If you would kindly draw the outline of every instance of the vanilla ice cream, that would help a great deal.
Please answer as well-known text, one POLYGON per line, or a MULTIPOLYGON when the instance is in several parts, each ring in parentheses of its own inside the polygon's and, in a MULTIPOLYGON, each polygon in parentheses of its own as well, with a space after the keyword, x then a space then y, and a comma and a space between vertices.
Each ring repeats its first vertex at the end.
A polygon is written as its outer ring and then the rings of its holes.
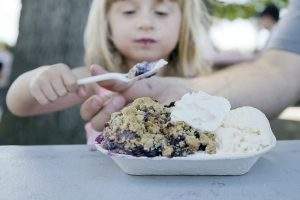
POLYGON ((241 107, 230 111, 226 117, 221 127, 216 130, 216 140, 218 144, 217 153, 246 153, 257 152, 271 145, 276 141, 275 137, 272 132, 269 122, 265 115, 257 109, 252 107, 241 107))
POLYGON ((192 127, 202 132, 212 132, 219 128, 223 121, 226 115, 230 110, 231 106, 228 100, 222 97, 212 96, 207 94, 203 92, 198 92, 196 93, 188 93, 183 96, 180 100, 176 102, 174 107, 171 112, 171 122, 176 122, 183 121, 192 127))

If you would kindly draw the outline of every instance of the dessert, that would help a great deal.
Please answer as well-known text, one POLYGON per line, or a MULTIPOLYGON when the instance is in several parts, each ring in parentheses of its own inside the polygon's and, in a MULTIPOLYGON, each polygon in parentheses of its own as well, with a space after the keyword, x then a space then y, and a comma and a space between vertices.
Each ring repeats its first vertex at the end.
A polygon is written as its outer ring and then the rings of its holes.
POLYGON ((154 67, 156 63, 152 62, 152 63, 147 62, 144 62, 136 64, 133 68, 129 70, 128 76, 129 78, 133 78, 137 76, 139 76, 148 72, 151 71, 153 67, 154 67))
POLYGON ((141 77, 148 78, 156 74, 157 71, 168 64, 168 62, 162 59, 160 59, 160 60, 152 62, 147 62, 145 61, 141 63, 138 63, 129 70, 128 75, 127 73, 128 78, 133 79, 137 77, 141 77))
POLYGON ((186 156, 194 153, 198 151, 205 151, 208 153, 215 153, 216 149, 215 138, 214 134, 208 133, 201 133, 184 122, 182 121, 174 123, 171 122, 171 116, 172 104, 168 106, 164 106, 148 97, 136 99, 131 105, 126 107, 122 110, 113 114, 110 121, 107 123, 102 135, 97 138, 96 141, 101 144, 102 147, 114 153, 126 154, 136 156, 145 156, 149 157, 160 156, 172 157, 177 156, 186 156))
POLYGON ((231 106, 228 100, 222 97, 212 96, 207 94, 203 92, 199 92, 195 93, 189 93, 184 95, 179 101, 175 103, 175 106, 171 114, 171 121, 174 122, 183 121, 202 132, 213 132, 221 125, 223 120, 225 116, 230 110, 231 106))
POLYGON ((243 153, 249 153, 258 152, 270 145, 275 138, 270 127, 269 121, 263 113, 257 109, 252 107, 241 107, 230 111, 226 117, 221 127, 217 129, 215 133, 218 145, 218 153, 232 154, 243 153))
POLYGON ((228 100, 222 97, 211 96, 203 92, 185 94, 179 101, 170 103, 170 105, 163 105, 148 97, 138 98, 131 104, 120 111, 112 114, 110 121, 106 124, 102 134, 95 140, 101 147, 113 153, 130 155, 140 157, 140 156, 153 157, 159 156, 170 157, 177 157, 186 156, 199 153, 211 155, 214 154, 241 154, 258 152, 273 144, 275 138, 270 127, 269 121, 263 113, 257 109, 252 107, 243 107, 231 110, 231 106, 228 100))

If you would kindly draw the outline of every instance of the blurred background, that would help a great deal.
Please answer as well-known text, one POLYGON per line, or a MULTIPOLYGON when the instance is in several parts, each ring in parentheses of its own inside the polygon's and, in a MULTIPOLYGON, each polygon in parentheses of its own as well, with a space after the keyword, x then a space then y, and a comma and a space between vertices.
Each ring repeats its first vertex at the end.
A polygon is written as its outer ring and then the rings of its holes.
MULTIPOLYGON (((38 66, 62 62, 72 67, 83 66, 83 33, 91 0, 80 1, 76 0, 70 0, 66 1, 58 0, 0 0, 0 130, 0 145, 9 144, 23 145, 48 144, 62 144, 85 143, 84 124, 79 115, 79 106, 64 111, 37 117, 21 118, 12 115, 7 109, 5 103, 5 96, 8 88, 12 81, 21 74, 38 66)), ((265 49, 274 26, 287 11, 288 0, 205 0, 209 13, 213 16, 209 25, 209 38, 203 38, 203 44, 206 50, 204 53, 207 60, 211 62, 216 70, 221 70, 235 63, 251 61, 265 49)), ((286 109, 279 117, 271 122, 274 133, 278 139, 300 139, 300 134, 296 134, 300 129, 300 108, 294 106, 286 109)))

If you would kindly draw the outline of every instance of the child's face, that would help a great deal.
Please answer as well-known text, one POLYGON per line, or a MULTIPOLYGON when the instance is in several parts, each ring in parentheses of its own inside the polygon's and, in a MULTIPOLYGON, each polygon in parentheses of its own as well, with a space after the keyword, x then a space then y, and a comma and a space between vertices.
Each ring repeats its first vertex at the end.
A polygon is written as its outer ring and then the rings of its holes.
POLYGON ((134 63, 144 61, 153 61, 162 58, 167 58, 176 46, 179 38, 181 19, 181 11, 178 4, 169 0, 160 1, 154 0, 124 0, 115 2, 110 9, 108 15, 109 23, 111 30, 111 38, 115 46, 126 59, 127 63, 134 63))

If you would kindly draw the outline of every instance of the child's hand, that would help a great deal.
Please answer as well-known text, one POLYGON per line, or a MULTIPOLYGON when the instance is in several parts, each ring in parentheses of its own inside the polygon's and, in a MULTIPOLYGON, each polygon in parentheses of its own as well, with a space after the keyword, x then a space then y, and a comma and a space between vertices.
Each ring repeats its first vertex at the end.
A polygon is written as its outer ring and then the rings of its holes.
POLYGON ((57 64, 49 66, 43 66, 38 69, 39 70, 31 80, 29 85, 29 89, 30 93, 40 104, 44 105, 48 103, 56 100, 60 97, 67 95, 69 93, 75 92, 78 90, 77 79, 70 68, 64 64, 57 64))

